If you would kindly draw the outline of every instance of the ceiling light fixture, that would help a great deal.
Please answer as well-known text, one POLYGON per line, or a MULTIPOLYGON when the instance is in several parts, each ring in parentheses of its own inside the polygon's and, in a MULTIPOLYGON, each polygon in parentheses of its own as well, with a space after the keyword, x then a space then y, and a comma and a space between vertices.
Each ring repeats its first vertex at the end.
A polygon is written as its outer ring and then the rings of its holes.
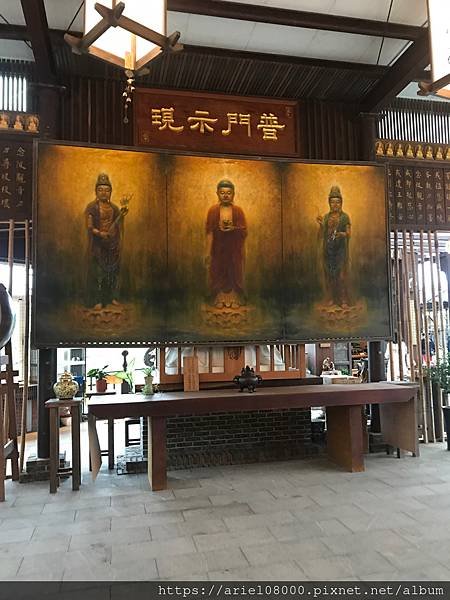
POLYGON ((166 33, 166 25, 167 13, 165 0, 125 0, 127 1, 108 0, 103 4, 90 0, 85 0, 84 35, 80 38, 66 33, 64 39, 72 47, 72 51, 78 54, 89 54, 123 68, 127 78, 127 83, 123 93, 124 101, 124 122, 128 122, 127 112, 133 90, 135 77, 147 74, 149 70, 144 66, 165 51, 181 51, 184 45, 178 43, 180 32, 176 31, 168 37, 166 33))
POLYGON ((430 40, 431 60, 432 82, 420 82, 418 95, 426 96, 432 94, 443 98, 450 99, 450 4, 449 0, 428 0, 428 20, 430 40))

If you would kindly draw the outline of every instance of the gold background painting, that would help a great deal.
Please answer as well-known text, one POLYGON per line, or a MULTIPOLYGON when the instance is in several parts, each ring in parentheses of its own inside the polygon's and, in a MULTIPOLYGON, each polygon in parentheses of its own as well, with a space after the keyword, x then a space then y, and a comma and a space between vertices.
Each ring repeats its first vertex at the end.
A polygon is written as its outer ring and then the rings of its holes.
POLYGON ((47 341, 64 343, 66 339, 94 341, 153 339, 164 331, 162 275, 166 266, 166 229, 160 225, 166 221, 164 163, 158 154, 69 146, 40 144, 38 158, 38 195, 35 214, 37 218, 36 246, 37 250, 36 309, 39 317, 35 323, 37 338, 43 343, 47 341), (82 307, 86 306, 90 282, 86 281, 88 237, 85 222, 85 211, 87 204, 95 199, 95 186, 99 173, 108 173, 112 186, 111 202, 120 207, 120 199, 125 195, 130 197, 129 211, 124 220, 119 286, 119 297, 129 310, 126 319, 95 324, 87 319, 82 307))
POLYGON ((35 345, 42 347, 99 343, 238 343, 281 340, 304 341, 319 339, 387 339, 391 333, 384 167, 373 166, 318 164, 186 156, 43 143, 39 143, 37 189, 34 211, 36 261, 33 322, 35 345), (88 241, 85 219, 85 207, 95 199, 95 186, 99 173, 108 173, 112 186, 111 202, 120 207, 121 196, 130 196, 129 211, 125 218, 118 294, 121 307, 114 318, 90 312, 88 300, 91 282, 87 281, 88 241), (206 219, 209 208, 217 204, 217 183, 224 178, 232 181, 235 187, 234 203, 244 211, 247 223, 243 303, 231 315, 212 304, 206 257, 206 219), (329 211, 328 197, 331 186, 339 185, 343 198, 343 209, 351 218, 350 262, 351 284, 356 304, 343 319, 339 306, 334 312, 323 310, 324 282, 318 218, 329 211))
POLYGON ((289 164, 284 167, 283 182, 283 235, 284 263, 289 283, 287 293, 290 306, 286 333, 287 337, 313 338, 322 337, 389 337, 391 333, 387 244, 387 221, 385 197, 385 178, 384 167, 352 165, 302 164, 289 164), (318 216, 323 216, 329 212, 328 197, 332 186, 339 186, 343 198, 342 211, 349 215, 351 223, 351 237, 349 243, 350 288, 354 303, 362 303, 364 309, 347 320, 337 315, 335 322, 324 313, 319 314, 313 310, 314 304, 323 301, 325 286, 322 261, 322 239, 319 234, 318 216))
POLYGON ((282 319, 279 300, 281 269, 281 181, 278 163, 247 160, 173 156, 168 159, 168 245, 169 287, 177 292, 171 298, 169 325, 169 339, 178 339, 183 335, 190 339, 200 338, 207 339, 257 339, 278 338, 282 336, 282 319), (235 187, 234 203, 244 211, 247 225, 247 235, 245 246, 244 290, 249 310, 246 322, 234 327, 223 321, 217 326, 206 323, 201 309, 208 297, 208 271, 205 263, 206 251, 206 219, 209 208, 219 202, 216 194, 218 182, 223 179, 231 180, 235 187))

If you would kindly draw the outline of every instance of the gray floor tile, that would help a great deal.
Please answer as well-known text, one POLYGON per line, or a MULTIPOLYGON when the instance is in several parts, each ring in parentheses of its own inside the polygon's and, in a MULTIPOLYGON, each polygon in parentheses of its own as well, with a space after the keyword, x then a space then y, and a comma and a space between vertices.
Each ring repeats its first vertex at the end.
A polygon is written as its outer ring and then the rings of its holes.
POLYGON ((145 509, 144 504, 137 503, 126 506, 107 506, 100 508, 87 508, 77 509, 75 512, 75 516, 74 520, 77 522, 86 521, 90 521, 96 518, 102 519, 106 517, 132 517, 145 514, 145 509))
POLYGON ((52 526, 37 526, 32 537, 35 539, 51 538, 60 535, 73 535, 105 531, 109 531, 111 528, 111 519, 96 519, 98 520, 66 523, 67 524, 59 523, 52 526))
POLYGON ((269 530, 278 541, 299 541, 310 538, 314 538, 323 535, 323 531, 315 521, 307 522, 297 522, 291 522, 287 524, 282 524, 268 525, 269 530))
POLYGON ((178 555, 175 560, 171 557, 161 557, 156 560, 159 577, 162 579, 177 577, 181 580, 187 575, 193 575, 201 573, 205 573, 208 571, 208 567, 206 559, 203 554, 195 552, 188 554, 178 555))
POLYGON ((159 524, 151 525, 150 528, 151 535, 153 540, 160 539, 168 539, 174 537, 192 536, 198 534, 205 534, 222 532, 227 531, 226 525, 222 520, 216 519, 205 520, 199 519, 189 519, 188 521, 173 523, 159 524))
POLYGON ((139 527, 149 527, 152 525, 166 523, 172 523, 184 521, 183 514, 179 511, 170 511, 166 512, 161 512, 132 516, 116 517, 112 517, 111 522, 111 530, 114 531, 121 529, 125 529, 139 527))
POLYGON ((70 539, 69 551, 80 550, 84 548, 98 545, 111 546, 120 544, 124 547, 130 544, 147 541, 151 540, 149 527, 139 527, 137 528, 127 528, 125 533, 122 529, 114 531, 96 532, 98 533, 73 535, 70 539))
POLYGON ((170 500, 158 502, 150 502, 145 504, 145 511, 150 514, 158 512, 175 511, 210 507, 211 503, 208 497, 200 497, 198 498, 186 498, 170 500))
POLYGON ((249 567, 237 569, 223 570, 209 572, 209 577, 210 581, 275 581, 301 581, 306 579, 304 571, 297 565, 293 561, 279 563, 273 563, 269 566, 259 567, 249 567))
POLYGON ((273 525, 281 525, 294 522, 295 518, 289 511, 282 511, 280 512, 274 512, 263 514, 246 515, 230 517, 224 517, 224 521, 228 529, 232 531, 235 530, 239 531, 249 529, 255 529, 263 527, 269 527, 273 525))
POLYGON ((246 515, 253 514, 251 510, 247 504, 230 504, 232 505, 220 506, 212 506, 208 508, 191 509, 183 511, 183 515, 186 520, 193 519, 221 519, 227 517, 246 515))
POLYGON ((245 545, 261 544, 264 543, 274 541, 274 538, 268 529, 263 528, 259 529, 252 529, 241 532, 236 531, 201 535, 194 535, 193 537, 197 548, 199 552, 208 552, 214 550, 219 550, 223 548, 235 547, 245 545))
POLYGON ((0 580, 6 580, 10 579, 14 577, 18 571, 21 564, 22 560, 21 558, 2 558, 0 561, 0 580))
POLYGON ((12 529, 0 530, 0 544, 16 542, 25 542, 29 541, 35 532, 35 528, 33 526, 29 527, 22 527, 18 529, 12 529))
POLYGON ((147 559, 155 559, 167 556, 174 557, 184 554, 188 554, 197 552, 191 537, 182 537, 162 541, 158 540, 127 545, 125 553, 122 544, 112 545, 112 556, 111 563, 114 568, 130 563, 135 563, 144 564, 147 559))

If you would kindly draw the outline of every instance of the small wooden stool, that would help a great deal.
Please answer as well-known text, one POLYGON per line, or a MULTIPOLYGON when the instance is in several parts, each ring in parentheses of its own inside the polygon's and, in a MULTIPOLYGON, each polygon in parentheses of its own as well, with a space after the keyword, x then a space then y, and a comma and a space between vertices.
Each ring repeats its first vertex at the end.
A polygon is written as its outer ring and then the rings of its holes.
POLYGON ((79 490, 81 479, 80 433, 80 416, 82 403, 82 399, 51 399, 45 402, 45 406, 50 410, 49 421, 50 419, 50 493, 56 493, 59 486, 59 475, 62 473, 72 475, 72 488, 74 491, 79 490), (59 466, 59 408, 70 408, 71 421, 72 453, 71 460, 73 467, 69 470, 60 471, 59 466))

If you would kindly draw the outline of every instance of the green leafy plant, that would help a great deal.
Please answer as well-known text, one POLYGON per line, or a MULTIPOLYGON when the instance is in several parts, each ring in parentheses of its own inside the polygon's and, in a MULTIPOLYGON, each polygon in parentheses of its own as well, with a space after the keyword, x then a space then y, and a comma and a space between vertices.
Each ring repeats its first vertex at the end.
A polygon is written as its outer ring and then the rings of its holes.
POLYGON ((100 380, 105 379, 108 374, 110 374, 104 369, 106 369, 108 365, 103 366, 105 367, 99 368, 93 368, 88 371, 86 375, 89 377, 95 377, 96 380, 100 380))
POLYGON ((122 380, 127 382, 131 389, 132 387, 133 389, 134 377, 133 375, 134 371, 134 365, 135 361, 133 358, 128 364, 128 366, 127 371, 121 370, 123 371, 112 372, 111 374, 122 380))
POLYGON ((436 384, 446 393, 450 393, 450 353, 448 353, 444 359, 438 361, 436 365, 433 365, 428 368, 425 368, 425 374, 430 378, 432 382, 436 384))
POLYGON ((154 371, 154 367, 143 367, 145 368, 135 369, 143 372, 145 376, 150 376, 152 375, 154 371))

